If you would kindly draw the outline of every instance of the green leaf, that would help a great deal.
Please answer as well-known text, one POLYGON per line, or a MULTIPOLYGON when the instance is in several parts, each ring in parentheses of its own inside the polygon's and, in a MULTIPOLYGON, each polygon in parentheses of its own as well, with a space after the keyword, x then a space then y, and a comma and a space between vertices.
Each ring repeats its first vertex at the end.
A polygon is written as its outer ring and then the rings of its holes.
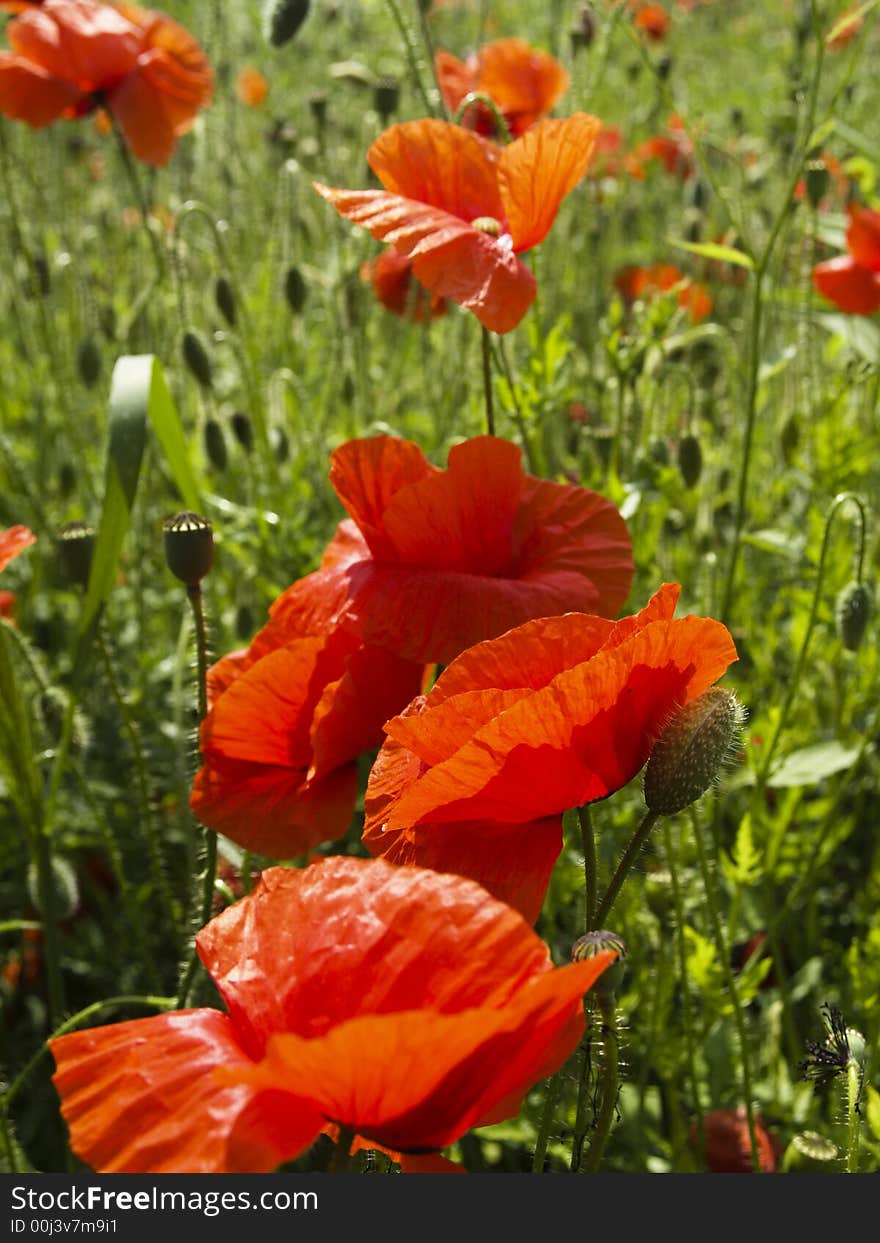
POLYGON ((171 393, 166 382, 163 369, 159 360, 151 356, 131 356, 141 357, 152 362, 147 408, 149 418, 171 474, 185 508, 201 513, 203 508, 202 496, 196 480, 184 431, 171 393))
POLYGON ((821 313, 816 316, 816 321, 829 331, 842 338, 852 351, 874 366, 880 366, 880 325, 862 316, 831 313, 821 313))
POLYGON ((795 535, 784 531, 768 528, 745 534, 742 538, 742 542, 764 551, 787 557, 792 560, 798 560, 802 557, 805 545, 805 537, 801 535, 795 535))
POLYGON ((742 267, 748 270, 754 270, 754 262, 749 255, 733 247, 715 243, 693 243, 677 239, 669 239, 670 244, 699 256, 742 267))
POLYGON ((866 1089, 867 1093, 867 1103, 866 1114, 868 1125, 874 1138, 880 1142, 880 1092, 869 1084, 866 1089))
POLYGON ((810 786, 851 767, 860 753, 860 747, 846 747, 836 739, 799 749, 789 754, 772 773, 767 784, 774 788, 810 786))

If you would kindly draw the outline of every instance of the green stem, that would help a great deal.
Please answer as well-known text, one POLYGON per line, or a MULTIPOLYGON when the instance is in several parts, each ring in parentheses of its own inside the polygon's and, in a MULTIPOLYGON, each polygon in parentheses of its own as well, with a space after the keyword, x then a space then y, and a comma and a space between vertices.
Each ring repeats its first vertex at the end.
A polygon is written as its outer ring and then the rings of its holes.
POLYGON ((847 1067, 846 1094, 847 1104, 847 1140, 846 1173, 858 1173, 860 1136, 859 1102, 862 1088, 862 1071, 855 1058, 850 1058, 847 1067))
MULTIPOLYGON (((570 1172, 575 1173, 580 1171, 584 1143, 588 1129, 587 1120, 587 1111, 592 1063, 590 1052, 592 1032, 588 1032, 583 1039, 580 1050, 580 1072, 578 1078, 578 1095, 570 1161, 570 1172)), ((586 998, 584 1004, 587 1008, 586 998)))
POLYGON ((486 417, 486 430, 489 435, 495 436, 495 428, 491 368, 491 340, 489 331, 485 326, 481 326, 482 338, 482 363, 486 417))
POLYGON ((594 915, 592 922, 593 928, 600 929, 605 925, 610 912, 629 871, 643 848, 658 817, 655 813, 648 811, 628 844, 605 893, 594 915))
POLYGON ((345 1173, 351 1171, 351 1146, 354 1139, 354 1129, 340 1126, 335 1148, 328 1172, 333 1173, 345 1173))
POLYGON ((550 1133, 561 1086, 562 1074, 561 1069, 546 1081, 546 1085, 544 1105, 538 1130, 532 1164, 532 1173, 543 1173, 550 1133))
POLYGON ((403 41, 407 61, 417 90, 421 98, 427 116, 435 116, 435 109, 424 82, 418 52, 410 29, 401 12, 396 0, 387 0, 388 7, 403 41))
POLYGON ((664 848, 670 874, 676 923, 676 946, 682 999, 681 1008, 687 1061, 697 1125, 697 1148, 700 1153, 705 1150, 704 1127, 704 1116, 700 1096, 699 1080, 696 1069, 695 1042, 692 1023, 691 1000, 688 984, 686 946, 684 932, 684 910, 678 876, 677 859, 668 818, 663 821, 664 848))
POLYGON ((594 926, 593 921, 597 900, 597 858, 595 840, 590 813, 589 805, 584 805, 577 810, 581 834, 582 846, 584 857, 585 899, 585 930, 590 931, 594 926))
POLYGON ((615 1117, 619 1087, 619 1054, 614 997, 612 993, 600 989, 595 991, 602 1022, 603 1045, 602 1050, 602 1067, 600 1075, 602 1087, 602 1097, 594 1133, 584 1165, 584 1173, 593 1173, 598 1170, 615 1117))
POLYGON ((751 1064, 745 1022, 736 982, 730 962, 730 955, 720 917, 699 821, 696 811, 691 807, 691 819, 708 912, 716 947, 719 964, 731 1004, 740 1045, 742 1084, 753 1172, 760 1172, 760 1158, 755 1129, 755 1119, 752 1092, 751 1064))
POLYGON ((141 217, 143 228, 148 238, 155 262, 157 275, 160 285, 164 280, 166 269, 166 260, 155 232, 150 226, 150 207, 140 178, 134 165, 130 150, 113 111, 108 108, 107 112, 110 118, 117 147, 127 179, 137 202, 141 217))
POLYGON ((493 344, 497 348, 492 352, 500 363, 500 367, 505 379, 513 408, 513 414, 517 427, 530 474, 542 474, 536 455, 527 431, 526 422, 516 394, 516 388, 512 370, 507 354, 503 337, 497 336, 493 344))

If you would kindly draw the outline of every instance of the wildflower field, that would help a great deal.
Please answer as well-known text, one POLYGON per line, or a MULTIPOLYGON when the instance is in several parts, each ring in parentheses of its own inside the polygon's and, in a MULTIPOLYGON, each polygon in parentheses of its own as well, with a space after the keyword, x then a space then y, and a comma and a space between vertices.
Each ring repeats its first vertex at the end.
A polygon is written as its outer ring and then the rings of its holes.
POLYGON ((867 1173, 880 1169, 880 680, 874 593, 880 556, 880 132, 877 121, 880 0, 547 0, 165 0, 163 12, 95 0, 0 3, 0 1061, 0 1171, 131 1173, 867 1173))

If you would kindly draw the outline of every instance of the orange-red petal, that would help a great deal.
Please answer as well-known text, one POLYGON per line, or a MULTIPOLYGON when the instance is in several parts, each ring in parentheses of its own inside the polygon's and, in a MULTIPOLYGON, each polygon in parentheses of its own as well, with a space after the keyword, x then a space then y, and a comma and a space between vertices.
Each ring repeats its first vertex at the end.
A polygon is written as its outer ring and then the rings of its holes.
POLYGON ((851 255, 843 255, 816 265, 812 273, 813 284, 817 291, 843 311, 849 313, 869 315, 880 309, 880 274, 859 265, 851 255))
POLYGON ((41 128, 62 117, 74 115, 87 97, 77 85, 55 77, 47 70, 23 58, 0 52, 0 113, 12 119, 23 121, 35 128, 41 128))
POLYGON ((26 527, 19 524, 6 529, 0 532, 0 572, 4 569, 10 562, 27 548, 36 542, 36 536, 26 527))
POLYGON ((535 125, 525 134, 503 150, 498 164, 498 181, 504 210, 516 253, 526 250, 543 240, 553 223, 563 198, 578 184, 588 168, 602 123, 598 118, 584 113, 577 113, 563 120, 545 120, 535 125))
POLYGON ((52 0, 38 8, 31 8, 8 24, 7 35, 11 47, 19 56, 44 69, 54 77, 75 85, 84 93, 102 89, 131 71, 141 50, 142 42, 138 30, 113 6, 88 0, 52 0))
POLYGON ((285 1135, 267 1125, 268 1104, 246 1085, 219 1084, 213 1074, 218 1067, 241 1068, 251 1065, 227 1016, 214 1009, 178 1012, 75 1032, 49 1042, 57 1066, 53 1080, 62 1102, 62 1113, 70 1130, 72 1148, 82 1160, 100 1173, 230 1173, 227 1146, 231 1132, 236 1131, 234 1172, 269 1172, 308 1146, 321 1130, 322 1119, 303 1105, 291 1111, 289 1095, 284 1098, 289 1118, 285 1135), (249 1140, 248 1128, 255 1116, 263 1117, 263 1124, 249 1140))
POLYGON ((846 236, 847 246, 856 263, 874 273, 880 273, 880 212, 853 204, 849 208, 849 223, 846 236))
POLYGON ((497 182, 496 154, 493 149, 473 133, 448 122, 428 118, 394 125, 382 133, 371 145, 367 154, 368 162, 385 189, 395 195, 437 208, 466 222, 481 216, 490 216, 500 219, 503 210, 497 182))
POLYGON ((480 50, 476 89, 490 97, 503 113, 514 136, 520 135, 536 121, 550 112, 569 86, 569 75, 560 62, 547 53, 517 38, 504 38, 485 44, 480 50))

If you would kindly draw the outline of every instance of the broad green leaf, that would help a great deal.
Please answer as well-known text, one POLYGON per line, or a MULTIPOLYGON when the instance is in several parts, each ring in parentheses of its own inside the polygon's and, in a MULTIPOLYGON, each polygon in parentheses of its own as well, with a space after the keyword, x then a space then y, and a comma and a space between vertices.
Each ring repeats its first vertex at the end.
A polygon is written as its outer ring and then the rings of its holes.
POLYGON ((834 313, 822 313, 816 316, 816 320, 829 331, 841 337, 852 350, 874 366, 880 366, 880 325, 863 316, 850 315, 834 313))
POLYGON ((860 747, 846 747, 836 739, 798 749, 786 756, 772 773, 767 784, 775 788, 810 786, 851 767, 860 753, 860 747))
POLYGON ((793 560, 799 560, 803 554, 805 543, 805 537, 787 532, 768 528, 745 534, 742 538, 742 542, 764 551, 787 557, 793 560))
POLYGON ((172 477, 186 508, 198 512, 203 510, 202 498, 191 461, 190 452, 173 398, 166 381, 160 361, 152 356, 142 356, 151 359, 152 363, 147 412, 172 477))
POLYGON ((754 263, 751 257, 744 252, 732 247, 716 243, 693 243, 678 239, 669 239, 671 244, 699 256, 742 267, 748 270, 754 270, 754 263))

